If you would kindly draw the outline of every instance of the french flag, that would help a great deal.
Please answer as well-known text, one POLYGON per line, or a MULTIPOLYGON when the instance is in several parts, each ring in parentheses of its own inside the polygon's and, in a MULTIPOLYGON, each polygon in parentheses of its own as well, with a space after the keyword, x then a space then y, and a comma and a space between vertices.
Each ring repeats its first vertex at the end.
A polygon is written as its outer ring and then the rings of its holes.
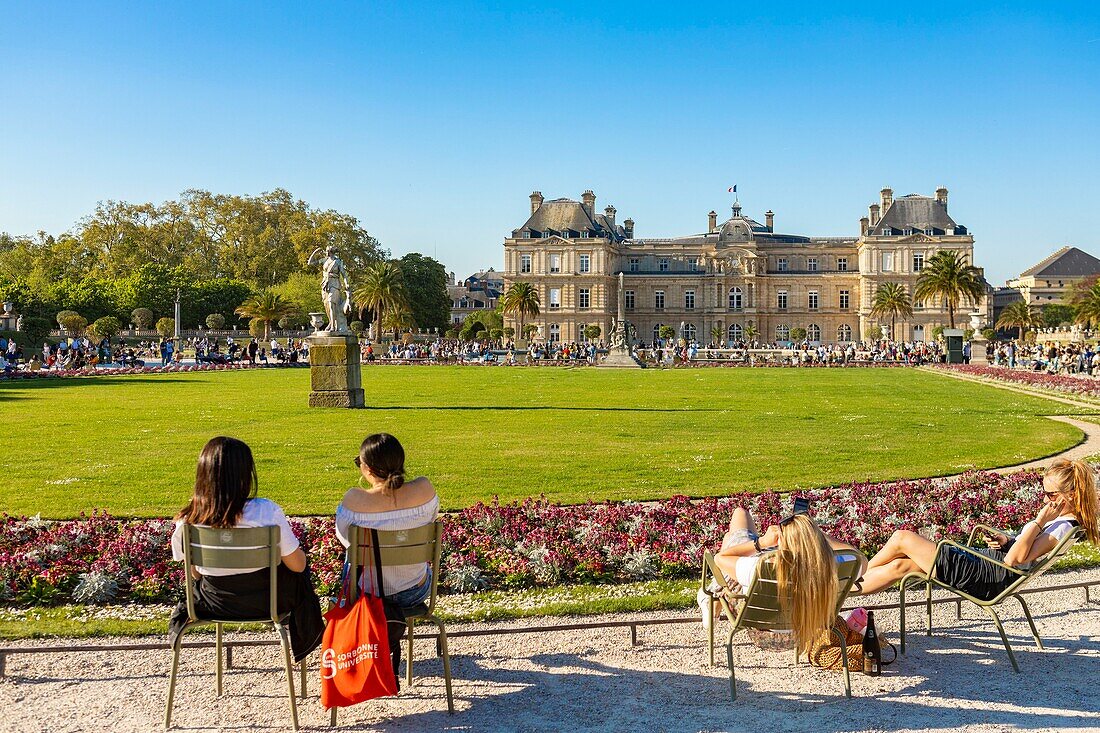
POLYGON ((728 190, 729 193, 736 193, 737 191, 737 186, 735 185, 731 187, 728 190))

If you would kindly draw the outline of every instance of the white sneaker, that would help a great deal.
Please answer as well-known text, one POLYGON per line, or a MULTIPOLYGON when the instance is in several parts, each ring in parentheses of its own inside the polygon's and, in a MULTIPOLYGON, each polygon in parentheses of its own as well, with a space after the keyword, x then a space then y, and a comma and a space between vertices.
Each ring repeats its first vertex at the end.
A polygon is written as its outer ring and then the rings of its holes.
POLYGON ((702 625, 703 629, 709 632, 713 624, 714 605, 712 597, 704 590, 700 588, 697 594, 697 602, 701 610, 702 618, 702 625))

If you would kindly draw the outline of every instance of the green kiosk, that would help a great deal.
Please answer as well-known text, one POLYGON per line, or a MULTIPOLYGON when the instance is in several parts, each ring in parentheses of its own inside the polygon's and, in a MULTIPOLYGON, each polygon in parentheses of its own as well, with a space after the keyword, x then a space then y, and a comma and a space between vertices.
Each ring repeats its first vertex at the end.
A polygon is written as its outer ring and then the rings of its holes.
POLYGON ((944 329, 942 333, 946 346, 946 362, 949 364, 963 364, 963 345, 965 332, 961 329, 944 329))

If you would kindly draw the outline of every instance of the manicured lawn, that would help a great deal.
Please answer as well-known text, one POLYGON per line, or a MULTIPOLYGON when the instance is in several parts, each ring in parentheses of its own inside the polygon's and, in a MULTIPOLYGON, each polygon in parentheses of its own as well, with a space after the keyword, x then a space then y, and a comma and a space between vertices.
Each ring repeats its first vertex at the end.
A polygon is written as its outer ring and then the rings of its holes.
POLYGON ((723 494, 733 489, 793 488, 850 482, 952 474, 971 468, 1007 465, 1051 454, 1075 444, 1082 436, 1075 428, 1039 417, 1081 410, 1042 399, 905 369, 715 369, 608 371, 589 369, 369 366, 363 371, 369 409, 353 411, 306 408, 309 377, 306 369, 113 377, 0 384, 4 466, 0 489, 0 511, 60 518, 99 508, 118 515, 165 516, 176 511, 189 495, 197 453, 205 440, 220 433, 249 441, 259 461, 260 493, 275 499, 293 514, 328 514, 357 475, 352 463, 362 437, 377 430, 395 433, 407 447, 410 471, 431 476, 449 509, 498 496, 503 500, 543 494, 555 502, 723 494))

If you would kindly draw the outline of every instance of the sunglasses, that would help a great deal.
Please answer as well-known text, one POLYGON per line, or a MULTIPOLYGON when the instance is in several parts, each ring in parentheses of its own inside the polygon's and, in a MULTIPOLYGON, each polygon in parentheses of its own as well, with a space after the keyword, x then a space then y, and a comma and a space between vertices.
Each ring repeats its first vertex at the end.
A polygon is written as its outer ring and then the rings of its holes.
POLYGON ((1054 498, 1058 496, 1063 492, 1060 491, 1042 491, 1043 495, 1049 500, 1054 498))
POLYGON ((353 461, 355 466, 357 467, 361 467, 362 463, 360 456, 356 456, 353 461))

